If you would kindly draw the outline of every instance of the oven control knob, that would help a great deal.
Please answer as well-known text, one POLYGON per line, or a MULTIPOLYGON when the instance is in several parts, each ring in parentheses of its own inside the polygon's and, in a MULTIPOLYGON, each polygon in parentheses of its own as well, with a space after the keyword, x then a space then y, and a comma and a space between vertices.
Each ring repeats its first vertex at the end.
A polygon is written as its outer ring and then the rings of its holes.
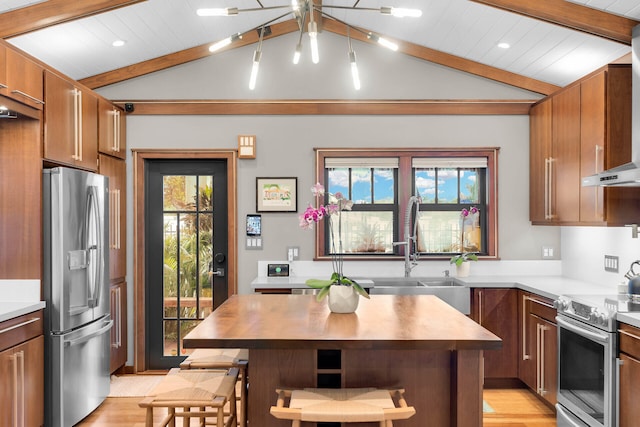
POLYGON ((560 299, 556 299, 553 303, 554 307, 555 308, 559 311, 566 311, 569 307, 569 302, 566 300, 559 298, 560 299))

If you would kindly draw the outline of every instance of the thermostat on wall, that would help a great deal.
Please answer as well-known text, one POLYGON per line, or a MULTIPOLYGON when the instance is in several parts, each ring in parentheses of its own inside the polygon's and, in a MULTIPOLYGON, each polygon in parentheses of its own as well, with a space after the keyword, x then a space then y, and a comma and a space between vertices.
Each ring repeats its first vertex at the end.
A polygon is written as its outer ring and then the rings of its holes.
POLYGON ((268 264, 268 277, 288 277, 289 275, 289 264, 268 264))

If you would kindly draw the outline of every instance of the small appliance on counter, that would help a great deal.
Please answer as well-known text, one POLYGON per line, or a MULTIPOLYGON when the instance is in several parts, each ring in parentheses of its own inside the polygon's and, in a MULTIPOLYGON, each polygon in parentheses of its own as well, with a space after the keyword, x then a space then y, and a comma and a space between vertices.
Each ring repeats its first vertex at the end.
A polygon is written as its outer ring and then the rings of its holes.
POLYGON ((44 259, 43 291, 46 302, 45 314, 45 425, 49 427, 68 427, 76 424, 101 404, 110 391, 110 332, 113 322, 110 318, 108 224, 108 177, 73 169, 59 167, 43 171, 43 207, 44 259))
POLYGON ((635 302, 640 302, 640 273, 636 273, 633 266, 640 266, 640 260, 636 260, 631 264, 629 269, 625 275, 625 277, 628 281, 627 290, 628 297, 635 302))

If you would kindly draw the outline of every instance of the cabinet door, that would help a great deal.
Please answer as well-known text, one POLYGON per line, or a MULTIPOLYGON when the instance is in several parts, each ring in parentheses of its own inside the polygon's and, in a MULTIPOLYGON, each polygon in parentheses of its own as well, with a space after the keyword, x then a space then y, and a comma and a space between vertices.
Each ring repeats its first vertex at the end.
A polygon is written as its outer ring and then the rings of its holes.
POLYGON ((98 168, 98 98, 93 93, 86 91, 80 91, 82 107, 82 113, 78 124, 82 137, 79 142, 80 158, 76 160, 75 165, 95 172, 98 168))
POLYGON ((6 56, 7 47, 4 44, 0 44, 0 95, 8 96, 8 82, 7 77, 6 56))
POLYGON ((46 104, 44 118, 44 157, 47 159, 71 165, 75 164, 75 159, 77 151, 74 118, 76 114, 75 111, 75 87, 70 82, 59 77, 50 72, 45 71, 45 96, 46 104))
POLYGON ((10 48, 6 48, 6 71, 10 97, 20 102, 38 109, 43 109, 43 68, 35 62, 25 57, 18 52, 10 48))
POLYGON ((557 342, 557 327, 555 324, 540 318, 538 322, 540 330, 540 347, 539 351, 540 359, 539 365, 540 375, 540 388, 539 393, 546 401, 552 405, 557 404, 557 353, 558 349, 557 342))
MULTIPOLYGON (((606 83, 606 75, 603 71, 582 82, 580 86, 581 90, 581 176, 587 176, 602 172, 605 168, 605 140, 606 95, 605 91, 606 83)), ((598 222, 604 220, 604 187, 580 187, 580 222, 598 222)))
POLYGON ((5 426, 18 425, 28 427, 38 427, 44 425, 44 358, 44 338, 42 335, 0 353, 0 425, 5 426))
POLYGON ((552 159, 551 186, 553 192, 552 199, 552 213, 559 222, 579 222, 580 188, 581 184, 580 167, 580 85, 575 85, 553 96, 552 119, 552 159))
POLYGON ((111 316, 114 323, 111 333, 110 372, 113 372, 125 364, 127 359, 127 304, 127 299, 126 295, 127 289, 126 282, 121 282, 111 285, 110 291, 111 299, 111 316))
POLYGON ((5 426, 11 426, 15 425, 14 420, 15 413, 14 404, 18 392, 16 388, 17 367, 16 362, 13 357, 13 348, 0 352, 0 425, 5 426))
POLYGON ((524 382, 531 390, 536 390, 537 368, 537 360, 536 335, 537 331, 535 319, 531 316, 529 307, 530 303, 529 294, 522 291, 518 291, 519 303, 519 328, 520 332, 519 345, 518 371, 520 380, 524 382))
POLYGON ((626 354, 620 354, 621 363, 620 370, 619 393, 620 404, 619 411, 619 427, 635 427, 640 419, 640 406, 637 402, 638 392, 640 388, 640 361, 626 354))
POLYGON ((98 120, 97 116, 98 106, 98 98, 90 92, 77 89, 71 82, 47 71, 45 75, 45 97, 47 104, 45 108, 44 131, 44 157, 49 160, 93 171, 97 170, 98 120))
POLYGON ((549 163, 551 156, 552 130, 552 103, 550 98, 531 107, 530 115, 530 221, 534 223, 543 223, 549 221, 550 200, 549 163))
POLYGON ((98 120, 99 132, 99 151, 103 153, 123 159, 125 159, 126 154, 125 131, 125 112, 103 99, 99 99, 99 116, 98 120))
POLYGON ((100 167, 99 172, 109 178, 109 237, 110 259, 110 277, 112 281, 117 281, 124 278, 126 274, 126 198, 125 190, 126 180, 126 166, 125 161, 101 154, 99 158, 100 167))
POLYGON ((481 325, 495 334, 502 339, 502 348, 498 350, 489 350, 484 352, 485 363, 484 361, 485 378, 517 378, 518 374, 518 329, 517 331, 518 321, 517 289, 474 289, 473 298, 472 318, 481 325))

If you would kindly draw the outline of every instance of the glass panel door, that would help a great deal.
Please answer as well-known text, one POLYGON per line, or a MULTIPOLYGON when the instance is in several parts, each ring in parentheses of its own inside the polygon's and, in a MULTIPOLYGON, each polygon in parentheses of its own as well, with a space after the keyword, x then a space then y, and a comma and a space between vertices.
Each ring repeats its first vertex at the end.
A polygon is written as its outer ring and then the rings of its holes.
POLYGON ((205 318, 226 298, 227 290, 225 271, 227 239, 226 220, 226 162, 217 160, 203 161, 150 161, 148 183, 147 238, 147 308, 148 366, 152 369, 162 369, 178 365, 191 351, 182 347, 182 338, 205 318))

